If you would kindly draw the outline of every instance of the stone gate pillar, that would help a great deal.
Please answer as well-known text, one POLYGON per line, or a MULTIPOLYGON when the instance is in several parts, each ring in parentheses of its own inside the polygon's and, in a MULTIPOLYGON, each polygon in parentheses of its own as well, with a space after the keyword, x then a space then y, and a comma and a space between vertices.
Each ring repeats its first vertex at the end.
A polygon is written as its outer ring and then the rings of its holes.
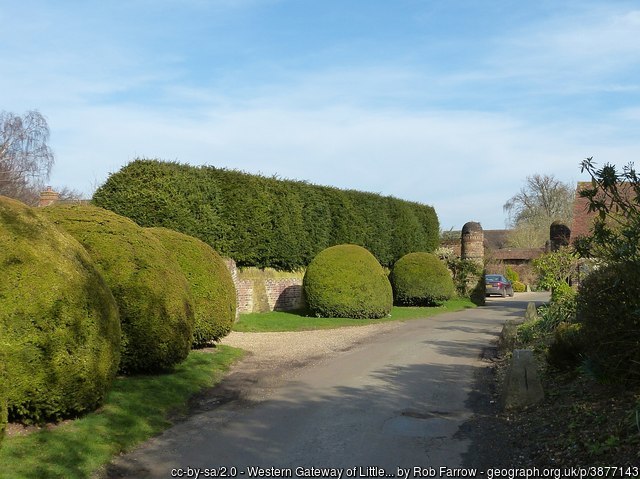
POLYGON ((475 262, 478 266, 478 270, 476 274, 472 274, 466 278, 467 289, 470 293, 470 299, 477 305, 485 305, 485 296, 486 290, 484 277, 485 273, 484 268, 484 232, 479 222, 468 222, 463 226, 461 236, 461 259, 475 262))
POLYGON ((558 251, 561 247, 568 246, 570 238, 571 231, 569 227, 562 223, 558 221, 554 221, 550 226, 550 250, 553 252, 558 251))
POLYGON ((461 242, 461 258, 473 260, 482 265, 484 262, 484 234, 480 223, 474 222, 468 222, 462 227, 461 242))

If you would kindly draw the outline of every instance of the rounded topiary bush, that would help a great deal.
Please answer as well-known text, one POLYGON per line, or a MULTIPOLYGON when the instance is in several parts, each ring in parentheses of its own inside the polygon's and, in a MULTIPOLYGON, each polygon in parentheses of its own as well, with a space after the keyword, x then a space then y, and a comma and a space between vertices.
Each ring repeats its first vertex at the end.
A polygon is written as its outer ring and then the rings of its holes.
POLYGON ((320 252, 308 266, 303 279, 303 288, 310 313, 320 317, 373 318, 382 318, 390 313, 393 301, 391 286, 383 269, 374 256, 364 248, 356 245, 347 244, 330 247, 320 252))
POLYGON ((391 280, 396 303, 402 305, 430 306, 438 304, 449 299, 454 295, 455 289, 452 277, 444 263, 433 254, 420 252, 406 254, 396 262, 391 273, 391 280))
MULTIPOLYGON (((71 416, 92 410, 101 403, 115 376, 120 361, 120 325, 117 306, 109 289, 87 253, 76 240, 56 228, 33 209, 8 198, 0 197, 0 328, 0 397, 3 392, 11 419, 27 422, 37 422, 71 416)), ((6 413, 0 403, 0 423, 6 413)))
POLYGON ((119 308, 122 327, 122 346, 121 373, 156 372, 170 368, 187 357, 192 343, 194 322, 193 302, 186 279, 174 257, 155 236, 128 219, 101 208, 85 205, 57 205, 41 209, 43 213, 79 240, 89 253, 111 289, 119 308))
POLYGON ((640 269, 637 264, 613 264, 599 268, 591 273, 581 282, 576 299, 576 319, 582 326, 583 337, 585 344, 585 353, 598 370, 607 378, 634 378, 640 381, 640 269))
POLYGON ((519 281, 515 281, 512 283, 513 291, 519 293, 526 292, 526 285, 523 283, 519 281))
POLYGON ((189 284, 193 298, 195 311, 195 322, 193 347, 203 347, 226 336, 231 330, 236 314, 236 298, 235 287, 230 273, 221 256, 208 245, 200 240, 190 236, 165 228, 147 228, 151 233, 160 240, 167 249, 173 253, 189 284))

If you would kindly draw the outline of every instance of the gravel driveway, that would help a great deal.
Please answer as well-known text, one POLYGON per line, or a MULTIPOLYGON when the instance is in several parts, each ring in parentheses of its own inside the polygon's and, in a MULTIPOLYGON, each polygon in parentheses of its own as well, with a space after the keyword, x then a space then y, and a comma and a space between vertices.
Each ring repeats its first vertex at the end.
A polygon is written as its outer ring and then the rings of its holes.
POLYGON ((285 380, 297 376, 303 367, 321 362, 342 351, 346 351, 366 342, 370 338, 395 330, 401 326, 402 322, 386 322, 378 324, 331 329, 294 332, 268 332, 256 333, 232 332, 219 343, 248 351, 248 355, 234 366, 221 385, 214 389, 214 397, 224 399, 211 400, 211 393, 207 395, 208 399, 195 400, 193 406, 196 411, 206 410, 230 399, 242 399, 250 401, 260 401, 269 396, 269 392, 285 380))
POLYGON ((294 364, 314 358, 319 359, 334 352, 347 350, 373 335, 380 334, 398 328, 401 323, 397 322, 384 322, 384 323, 362 326, 346 327, 335 329, 318 330, 294 332, 270 332, 254 333, 232 332, 222 340, 220 344, 241 348, 250 352, 255 360, 277 363, 290 363, 294 364))

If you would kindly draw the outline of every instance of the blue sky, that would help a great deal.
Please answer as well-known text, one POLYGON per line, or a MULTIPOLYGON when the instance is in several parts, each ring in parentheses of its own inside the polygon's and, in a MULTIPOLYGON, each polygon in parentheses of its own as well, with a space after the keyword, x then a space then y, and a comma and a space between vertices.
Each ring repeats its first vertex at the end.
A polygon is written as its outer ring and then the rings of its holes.
POLYGON ((377 192, 435 206, 443 229, 459 229, 467 220, 479 221, 487 229, 504 227, 503 203, 521 188, 527 175, 548 172, 569 183, 587 179, 579 173, 579 162, 586 156, 621 166, 636 159, 640 150, 640 5, 637 1, 331 0, 165 0, 89 1, 0 0, 0 24, 4 25, 0 47, 0 109, 20 113, 36 108, 48 118, 56 161, 50 184, 74 188, 88 195, 112 173, 138 156, 212 165, 342 187, 377 192))

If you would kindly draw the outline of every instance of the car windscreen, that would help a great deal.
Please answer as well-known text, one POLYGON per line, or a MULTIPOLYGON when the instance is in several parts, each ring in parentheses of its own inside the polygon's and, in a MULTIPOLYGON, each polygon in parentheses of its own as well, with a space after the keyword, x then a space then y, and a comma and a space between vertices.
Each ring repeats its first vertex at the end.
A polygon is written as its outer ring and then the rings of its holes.
POLYGON ((497 275, 487 275, 485 280, 488 281, 501 281, 501 276, 497 275))

